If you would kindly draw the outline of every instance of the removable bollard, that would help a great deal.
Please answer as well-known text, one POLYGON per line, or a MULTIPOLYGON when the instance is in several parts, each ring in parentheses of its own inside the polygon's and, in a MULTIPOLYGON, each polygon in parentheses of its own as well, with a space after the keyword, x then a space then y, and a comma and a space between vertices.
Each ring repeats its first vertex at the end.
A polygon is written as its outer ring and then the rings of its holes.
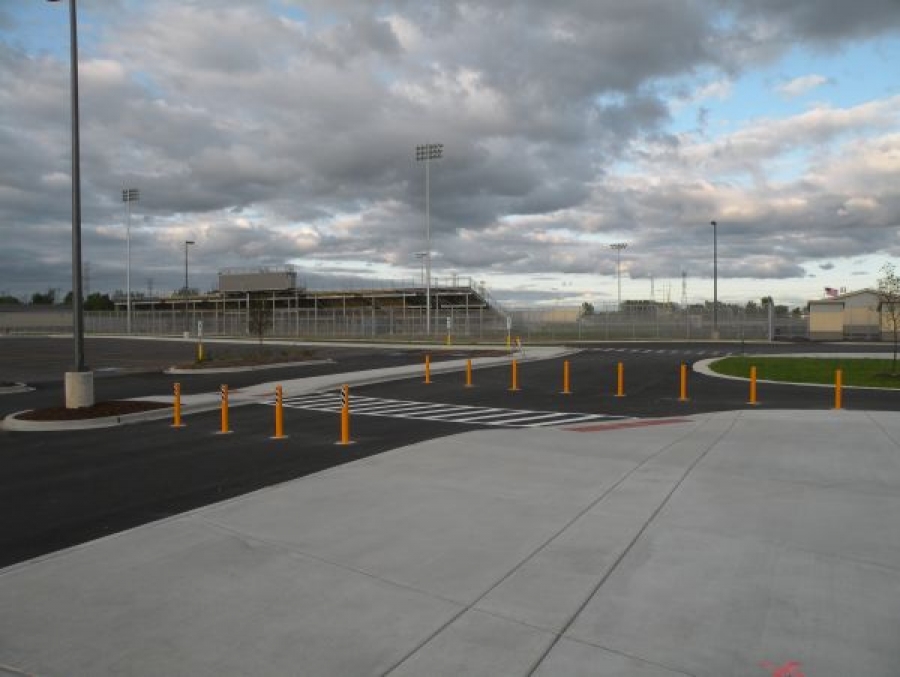
POLYGON ((518 364, 516 360, 512 360, 511 365, 511 384, 510 391, 516 391, 520 390, 518 383, 518 364))
POLYGON ((624 366, 622 362, 618 362, 617 367, 617 388, 616 397, 625 397, 624 388, 624 366))
POLYGON ((688 401, 687 390, 687 363, 682 363, 680 367, 680 392, 679 401, 684 402, 688 401))
POLYGON ((835 393, 834 408, 839 410, 842 409, 842 369, 837 369, 835 373, 835 393))
POLYGON ((431 384, 430 356, 431 355, 425 355, 425 379, 424 384, 431 384))
POLYGON ((751 366, 750 371, 750 391, 748 404, 753 405, 758 405, 757 396, 757 366, 751 366))
POLYGON ((287 436, 284 435, 283 416, 283 390, 281 385, 277 385, 275 393, 276 394, 275 413, 275 430, 273 439, 283 439, 287 436))
POLYGON ((342 401, 340 417, 340 429, 341 435, 338 444, 343 445, 351 444, 350 440, 349 391, 349 387, 346 383, 341 390, 341 399, 342 401))
POLYGON ((466 365, 466 369, 465 386, 466 388, 472 387, 472 366, 471 359, 467 359, 466 365))
POLYGON ((565 360, 563 364, 563 389, 561 394, 569 395, 571 394, 570 385, 570 364, 568 360, 565 360))
POLYGON ((181 417, 181 388, 180 383, 174 383, 173 421, 172 427, 178 428, 180 427, 184 427, 181 417))
POLYGON ((226 434, 231 432, 229 428, 228 390, 227 384, 223 384, 220 389, 221 405, 221 428, 219 432, 221 434, 226 434))

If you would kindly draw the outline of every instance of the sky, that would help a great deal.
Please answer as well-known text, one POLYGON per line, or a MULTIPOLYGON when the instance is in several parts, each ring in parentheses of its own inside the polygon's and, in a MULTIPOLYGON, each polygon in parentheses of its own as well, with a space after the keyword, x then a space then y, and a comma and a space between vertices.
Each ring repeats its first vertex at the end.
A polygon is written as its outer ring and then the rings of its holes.
MULTIPOLYGON (((622 298, 694 302, 713 298, 713 226, 716 220, 718 298, 739 304, 766 296, 793 307, 823 296, 825 287, 852 290, 875 286, 884 266, 900 257, 900 0, 392 0, 78 0, 83 257, 87 291, 112 292, 126 287, 127 217, 121 189, 139 189, 130 217, 131 287, 138 292, 168 293, 183 286, 186 239, 191 287, 214 290, 221 269, 294 265, 300 282, 312 289, 370 287, 422 280, 421 254, 426 248, 426 170, 414 155, 418 144, 443 143, 443 156, 428 165, 432 276, 481 283, 508 308, 616 303, 620 273, 622 298)), ((29 297, 35 291, 71 289, 71 164, 68 2, 0 0, 0 293, 29 297)))

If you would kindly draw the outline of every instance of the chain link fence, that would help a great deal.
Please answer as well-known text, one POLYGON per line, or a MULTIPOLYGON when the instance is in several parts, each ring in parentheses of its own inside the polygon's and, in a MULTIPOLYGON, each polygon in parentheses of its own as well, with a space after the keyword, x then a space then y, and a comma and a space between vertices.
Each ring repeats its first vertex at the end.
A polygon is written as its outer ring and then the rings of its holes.
MULTIPOLYGON (((404 341, 428 339, 445 341, 448 334, 453 342, 505 342, 508 335, 530 342, 541 341, 704 340, 718 338, 724 340, 800 340, 808 338, 807 318, 788 315, 771 316, 764 307, 755 311, 722 306, 714 318, 711 307, 694 307, 683 309, 646 305, 581 315, 578 308, 518 309, 502 313, 489 308, 470 308, 432 309, 430 333, 426 325, 426 311, 422 308, 270 308, 259 323, 251 322, 252 308, 197 309, 189 307, 132 311, 131 331, 133 335, 196 337, 200 331, 204 337, 259 337, 252 329, 255 323, 263 328, 262 337, 302 340, 369 339, 404 341)), ((0 313, 0 334, 72 332, 71 312, 65 309, 50 311, 0 313)), ((127 314, 121 311, 84 312, 86 334, 126 334, 127 314)))

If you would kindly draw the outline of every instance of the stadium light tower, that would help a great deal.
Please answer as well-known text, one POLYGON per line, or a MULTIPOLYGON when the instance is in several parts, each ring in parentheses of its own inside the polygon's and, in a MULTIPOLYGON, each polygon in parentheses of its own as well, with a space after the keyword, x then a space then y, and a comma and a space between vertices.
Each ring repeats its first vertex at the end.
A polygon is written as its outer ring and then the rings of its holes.
POLYGON ((131 209, 131 203, 139 200, 139 190, 135 188, 122 189, 122 199, 126 206, 126 296, 127 334, 132 334, 132 316, 130 262, 131 258, 130 235, 131 209))
POLYGON ((195 241, 187 240, 184 242, 185 248, 185 280, 183 294, 186 298, 188 295, 189 286, 188 267, 188 249, 189 245, 194 245, 195 241))
POLYGON ((442 158, 443 144, 429 144, 416 145, 416 160, 425 162, 426 240, 426 316, 427 334, 431 334, 431 244, 430 221, 430 186, 429 169, 430 161, 442 158))
MULTIPOLYGON (((69 0, 70 48, 71 147, 72 183, 72 277, 73 330, 75 353, 74 371, 65 374, 66 408, 88 407, 94 405, 93 374, 85 366, 82 285, 80 159, 78 90, 77 10, 75 0, 69 0)), ((55 3, 60 0, 48 0, 55 3)))
POLYGON ((618 243, 613 243, 608 246, 616 251, 617 290, 617 310, 621 312, 621 251, 626 248, 629 244, 622 242, 618 243))

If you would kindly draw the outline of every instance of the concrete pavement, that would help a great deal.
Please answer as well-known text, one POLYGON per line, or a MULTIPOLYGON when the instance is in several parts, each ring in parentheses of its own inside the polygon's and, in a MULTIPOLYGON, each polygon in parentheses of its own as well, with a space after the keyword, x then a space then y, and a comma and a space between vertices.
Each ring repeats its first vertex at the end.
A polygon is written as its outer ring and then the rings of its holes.
POLYGON ((65 675, 440 675, 744 676, 787 675, 884 677, 900 674, 900 414, 892 412, 743 411, 698 415, 643 427, 587 426, 588 431, 534 429, 470 432, 415 444, 0 570, 0 674, 65 675))

